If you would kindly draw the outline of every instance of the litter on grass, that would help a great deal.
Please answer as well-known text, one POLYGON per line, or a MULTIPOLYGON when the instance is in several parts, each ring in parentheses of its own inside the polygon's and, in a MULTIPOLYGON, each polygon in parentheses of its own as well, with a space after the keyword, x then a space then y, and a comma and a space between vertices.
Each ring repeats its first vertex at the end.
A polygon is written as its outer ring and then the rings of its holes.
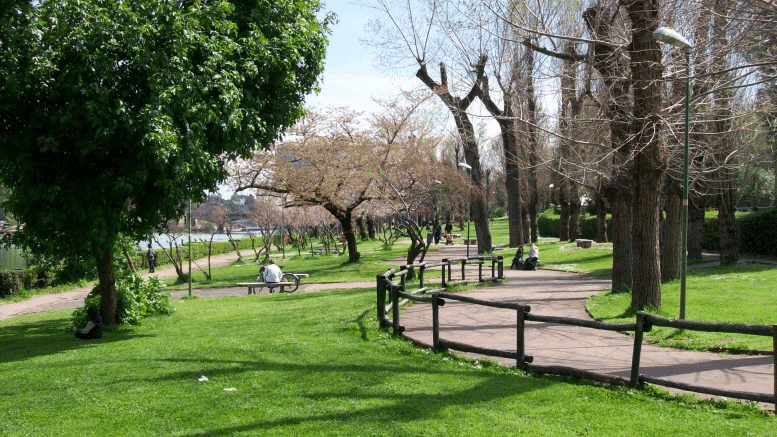
POLYGON ((199 381, 208 381, 208 378, 206 376, 202 375, 201 375, 198 380, 199 381))

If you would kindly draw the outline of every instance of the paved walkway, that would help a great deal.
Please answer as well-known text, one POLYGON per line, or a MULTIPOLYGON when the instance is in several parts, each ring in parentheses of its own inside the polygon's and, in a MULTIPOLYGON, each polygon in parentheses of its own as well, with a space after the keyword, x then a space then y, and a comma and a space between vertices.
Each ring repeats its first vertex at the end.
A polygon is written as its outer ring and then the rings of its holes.
MULTIPOLYGON (((772 355, 749 356, 687 351, 644 344, 642 348, 640 374, 682 383, 727 390, 774 395, 774 359, 772 355)), ((525 340, 525 354, 533 357, 533 364, 544 366, 564 366, 629 379, 633 349, 633 337, 615 332, 537 322, 526 322, 525 340)), ((505 268, 505 285, 476 289, 463 294, 482 300, 528 304, 533 314, 584 319, 591 319, 585 308, 585 302, 591 296, 610 287, 610 280, 551 270, 525 271, 510 270, 505 268)), ((448 299, 440 311, 440 338, 451 341, 512 352, 516 352, 516 311, 474 305, 448 299)), ((432 344, 431 305, 418 303, 403 310, 400 323, 405 327, 404 335, 414 340, 428 345, 432 344)), ((516 360, 494 357, 483 357, 513 366, 516 360)), ((764 404, 768 408, 774 408, 774 404, 764 404)))
MULTIPOLYGON (((772 356, 745 356, 686 351, 643 345, 640 373, 650 376, 684 383, 752 393, 774 394, 774 360, 772 356)), ((545 366, 562 365, 625 378, 629 378, 633 344, 632 337, 615 332, 533 322, 526 322, 525 353, 534 357, 534 364, 545 366)), ((534 314, 590 319, 585 309, 585 302, 588 297, 611 286, 609 279, 594 278, 570 273, 545 270, 533 271, 512 271, 505 266, 506 281, 504 285, 476 289, 465 293, 479 299, 529 304, 534 314)), ((490 308, 448 300, 440 312, 441 339, 515 352, 515 311, 490 308)), ((0 321, 25 313, 61 308, 81 307, 87 288, 63 293, 37 296, 22 302, 0 304, 0 321)), ((417 304, 402 310, 401 322, 406 328, 405 335, 417 341, 432 344, 430 305, 417 304)), ((347 287, 375 287, 375 281, 358 283, 301 284, 299 292, 347 287)), ((247 289, 240 287, 213 289, 195 289, 194 294, 201 296, 215 296, 245 294, 247 289)), ((427 261, 465 256, 465 246, 452 246, 428 255, 427 261)), ((214 258, 213 265, 224 265, 234 260, 234 254, 214 258)), ((163 277, 175 275, 171 268, 158 270, 157 274, 163 277)), ((515 365, 514 360, 488 357, 508 365, 515 365)), ((188 290, 173 292, 173 299, 188 294, 188 290)), ((428 275, 437 275, 433 270, 428 275)))
MULTIPOLYGON (((58 309, 73 309, 83 306, 84 299, 93 287, 81 287, 66 292, 51 294, 44 294, 36 295, 24 301, 3 303, 0 304, 0 321, 23 314, 58 309)), ((369 282, 347 283, 301 283, 297 292, 313 291, 351 287, 375 287, 375 281, 369 282)), ((194 289, 192 294, 204 297, 215 297, 239 294, 247 294, 247 289, 243 287, 227 287, 225 288, 194 289)), ((237 254, 232 253, 211 258, 212 267, 226 266, 237 259, 237 254)), ((176 273, 172 266, 166 266, 157 269, 153 274, 145 272, 140 275, 146 278, 153 275, 163 278, 175 277, 176 273)), ((188 295, 188 289, 175 291, 170 295, 174 299, 188 295)))

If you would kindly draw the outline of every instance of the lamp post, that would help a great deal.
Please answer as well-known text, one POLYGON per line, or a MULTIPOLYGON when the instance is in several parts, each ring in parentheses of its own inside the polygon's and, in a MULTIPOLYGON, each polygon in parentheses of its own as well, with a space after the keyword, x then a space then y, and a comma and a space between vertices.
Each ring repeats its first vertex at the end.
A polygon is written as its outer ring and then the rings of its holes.
MULTIPOLYGON (((467 257, 469 257, 470 251, 469 246, 470 248, 470 240, 471 242, 470 233, 471 209, 471 199, 468 199, 468 209, 467 232, 467 239, 466 243, 467 251, 467 257)), ((458 166, 464 169, 469 173, 472 169, 471 166, 463 162, 458 162, 458 166)))
POLYGON ((672 29, 665 27, 659 27, 652 34, 653 39, 669 44, 678 48, 685 49, 686 53, 686 66, 687 70, 686 77, 685 104, 685 121, 684 144, 683 175, 683 187, 682 212, 681 220, 682 224, 681 272, 680 305, 680 310, 679 319, 685 319, 687 256, 688 229, 689 187, 689 112, 690 90, 690 50, 693 46, 687 39, 672 29))

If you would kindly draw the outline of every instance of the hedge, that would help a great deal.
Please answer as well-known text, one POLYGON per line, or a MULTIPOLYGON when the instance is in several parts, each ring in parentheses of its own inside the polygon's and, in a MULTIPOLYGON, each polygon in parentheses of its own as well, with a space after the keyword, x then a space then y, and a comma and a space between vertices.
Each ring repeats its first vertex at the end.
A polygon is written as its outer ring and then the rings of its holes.
MULTIPOLYGON (((745 254, 769 256, 777 256, 777 207, 765 211, 738 215, 736 219, 740 238, 740 252, 745 254)), ((715 251, 720 250, 718 218, 706 218, 704 224, 704 232, 702 244, 703 249, 715 251)), ((558 238, 559 218, 552 210, 547 210, 538 217, 538 229, 541 236, 546 237, 558 238)), ((596 240, 596 216, 587 216, 581 219, 581 238, 596 240)), ((608 239, 611 234, 611 221, 609 215, 607 221, 608 239)))
MULTIPOLYGON (((541 236, 546 237, 559 238, 559 225, 560 217, 549 209, 538 216, 538 231, 541 236)), ((587 215, 582 217, 580 222, 581 234, 578 238, 596 240, 597 228, 597 217, 594 215, 587 215)), ((611 241, 611 217, 608 215, 606 220, 608 241, 611 241)))
MULTIPOLYGON (((777 256, 777 208, 737 216, 736 220, 740 239, 740 252, 753 255, 777 256)), ((706 218, 704 225, 703 249, 719 251, 720 247, 718 218, 706 218)))

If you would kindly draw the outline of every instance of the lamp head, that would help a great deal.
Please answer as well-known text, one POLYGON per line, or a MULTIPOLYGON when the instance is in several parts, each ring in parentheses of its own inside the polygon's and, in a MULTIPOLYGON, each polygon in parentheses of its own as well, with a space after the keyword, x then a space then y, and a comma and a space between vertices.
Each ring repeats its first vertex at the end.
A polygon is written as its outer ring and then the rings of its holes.
POLYGON ((652 34, 653 39, 672 45, 679 48, 692 48, 693 46, 687 39, 674 30, 670 28, 666 27, 658 27, 652 34))

